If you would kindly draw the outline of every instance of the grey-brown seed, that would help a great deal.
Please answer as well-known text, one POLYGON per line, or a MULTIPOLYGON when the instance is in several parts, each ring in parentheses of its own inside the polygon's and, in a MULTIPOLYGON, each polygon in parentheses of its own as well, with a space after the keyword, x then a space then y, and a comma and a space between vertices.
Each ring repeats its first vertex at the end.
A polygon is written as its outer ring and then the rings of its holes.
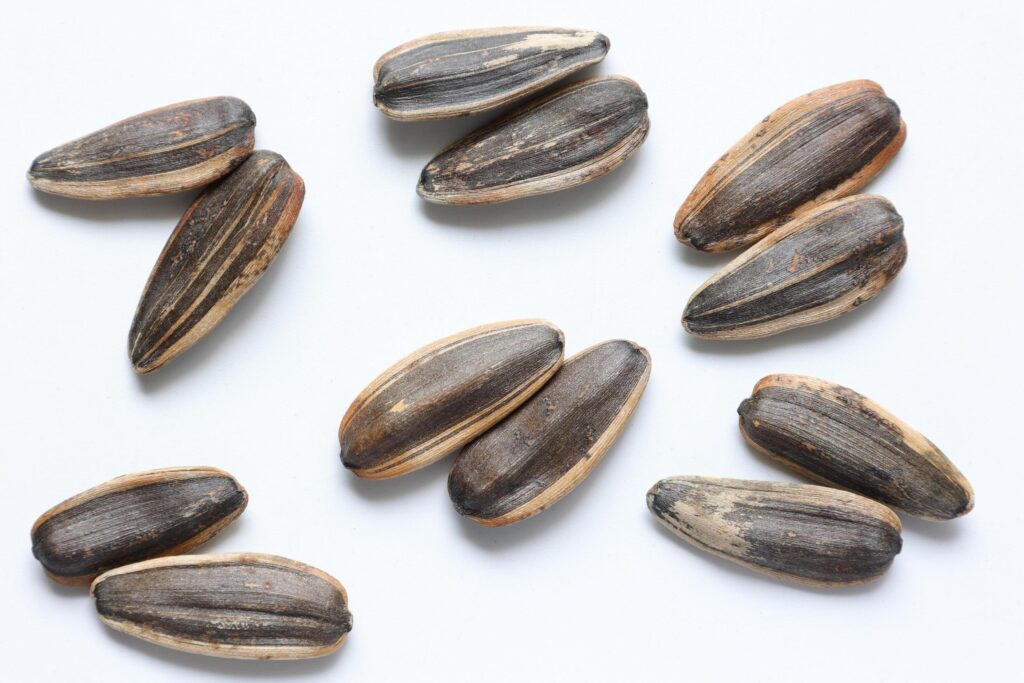
POLYGON ((455 459, 448 478, 449 493, 457 512, 484 526, 502 526, 519 521, 545 510, 570 492, 590 473, 615 441, 631 416, 646 386, 650 372, 650 358, 646 350, 630 341, 614 340, 594 346, 572 357, 538 393, 504 421, 467 446, 455 459))
POLYGON ((115 569, 98 577, 90 589, 101 621, 120 632, 160 645, 196 654, 241 659, 302 659, 327 655, 340 648, 351 629, 353 621, 344 587, 333 577, 313 567, 281 557, 250 552, 161 558, 115 569))
POLYGON ((597 32, 556 28, 512 27, 448 32, 431 35, 404 44, 383 55, 374 66, 374 103, 385 115, 398 120, 427 120, 472 115, 517 101, 579 70, 602 61, 609 48, 609 39, 597 32))
POLYGON ((433 343, 404 358, 376 378, 352 403, 338 428, 342 463, 360 477, 383 478, 398 476, 429 465, 474 439, 532 396, 554 374, 563 361, 564 336, 553 324, 539 320, 523 320, 491 324, 469 329, 433 343))
POLYGON ((569 85, 542 99, 530 103, 454 143, 435 157, 422 171, 417 191, 425 200, 445 204, 490 204, 567 189, 590 181, 616 168, 634 153, 645 140, 649 129, 646 96, 634 81, 620 76, 593 78, 569 85))
POLYGON ((274 260, 296 221, 304 196, 304 183, 279 154, 258 150, 230 175, 200 195, 189 208, 170 237, 154 267, 139 302, 129 335, 129 354, 136 373, 144 374, 156 370, 186 350, 208 333, 258 280, 274 260))
POLYGON ((929 440, 880 406, 850 389, 812 377, 780 374, 766 377, 756 384, 752 396, 739 405, 740 428, 744 437, 756 450, 817 482, 853 491, 926 519, 947 520, 966 514, 975 505, 971 485, 950 460, 929 440))
POLYGON ((875 297, 898 273, 905 262, 907 251, 902 219, 888 200, 874 195, 857 195, 822 205, 805 213, 756 244, 727 265, 697 289, 688 302, 682 320, 685 329, 695 336, 716 339, 749 339, 769 336, 795 328, 827 321, 852 310, 875 297))
POLYGON ((793 100, 766 117, 709 169, 676 214, 674 225, 677 238, 685 244, 704 251, 725 251, 750 245, 799 214, 821 204, 856 193, 882 170, 903 144, 907 132, 898 107, 875 82, 860 79, 819 89, 793 100))
POLYGON ((38 190, 68 197, 97 200, 162 195, 199 188, 225 175, 242 163, 253 150, 256 119, 248 105, 234 97, 215 97, 184 102, 139 114, 46 152, 36 158, 27 174, 31 184, 38 190))
POLYGON ((85 491, 50 509, 38 518, 31 531, 33 553, 52 579, 70 585, 87 585, 100 573, 124 565, 161 556, 185 553, 209 539, 242 513, 248 501, 246 490, 228 473, 209 467, 179 467, 153 470, 121 476, 85 491))
POLYGON ((812 485, 683 476, 660 480, 647 494, 647 506, 660 522, 691 545, 775 578, 818 586, 833 587, 863 583, 876 579, 888 569, 902 545, 899 518, 885 506, 853 493, 812 485))

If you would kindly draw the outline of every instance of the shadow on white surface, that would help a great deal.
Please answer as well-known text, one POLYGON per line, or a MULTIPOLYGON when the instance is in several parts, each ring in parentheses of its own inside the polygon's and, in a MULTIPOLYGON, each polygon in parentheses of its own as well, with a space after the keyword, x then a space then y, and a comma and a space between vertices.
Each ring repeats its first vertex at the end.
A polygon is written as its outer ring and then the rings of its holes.
MULTIPOLYGON (((488 116, 480 116, 448 120, 409 122, 394 121, 381 114, 378 118, 378 127, 391 152, 402 158, 421 159, 424 166, 436 155, 450 144, 493 118, 488 116)), ((416 179, 410 179, 412 186, 416 179)))
POLYGON ((64 197, 30 189, 35 203, 46 210, 79 220, 103 225, 90 227, 113 227, 120 224, 144 221, 152 223, 155 227, 160 226, 169 236, 193 200, 198 195, 198 191, 189 192, 159 197, 150 197, 114 200, 102 200, 92 201, 64 197))
MULTIPOLYGON (((702 267, 709 271, 707 275, 709 277, 744 252, 742 249, 721 253, 703 252, 678 242, 675 238, 674 233, 671 233, 670 239, 680 262, 689 267, 702 267)), ((668 225, 667 230, 671 231, 671 225, 668 225)))
MULTIPOLYGON (((287 271, 293 271, 286 277, 298 277, 300 269, 291 254, 295 251, 294 240, 302 239, 303 221, 301 215, 293 230, 293 234, 285 244, 272 264, 256 284, 241 298, 216 327, 192 347, 160 369, 150 374, 135 376, 143 394, 155 393, 176 382, 181 376, 199 371, 221 353, 231 353, 233 344, 235 353, 247 353, 249 348, 242 339, 237 338, 253 316, 272 315, 264 301, 273 290, 275 281, 287 271)), ((127 331, 131 323, 127 320, 125 336, 125 372, 132 372, 127 350, 127 331)))
POLYGON ((425 488, 436 487, 441 490, 446 490, 446 480, 451 461, 449 456, 440 461, 408 474, 388 479, 366 479, 358 477, 344 468, 339 461, 339 468, 349 488, 364 500, 372 502, 384 502, 405 497, 425 488))
POLYGON ((962 520, 955 519, 948 521, 930 521, 909 516, 901 513, 900 516, 905 542, 908 531, 912 537, 922 537, 930 541, 945 543, 953 543, 964 534, 962 520))

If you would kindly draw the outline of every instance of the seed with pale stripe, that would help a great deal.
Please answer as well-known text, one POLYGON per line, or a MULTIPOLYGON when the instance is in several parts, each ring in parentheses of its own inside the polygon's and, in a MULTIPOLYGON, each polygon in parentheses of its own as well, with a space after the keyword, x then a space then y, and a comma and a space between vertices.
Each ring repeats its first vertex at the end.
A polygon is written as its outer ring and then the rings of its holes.
POLYGON ((229 473, 209 467, 179 467, 146 471, 122 476, 83 492, 48 510, 34 523, 31 534, 34 554, 50 577, 59 582, 72 585, 86 585, 100 573, 127 564, 161 556, 185 553, 212 537, 242 513, 249 499, 245 490, 229 473))
POLYGON ((313 567, 281 557, 251 552, 162 558, 115 569, 96 578, 91 590, 100 619, 114 630, 163 646, 195 654, 242 659, 300 659, 324 656, 338 650, 351 630, 353 621, 344 587, 335 578, 313 567))
POLYGON ((842 83, 817 90, 791 101, 765 118, 710 168, 676 214, 674 225, 678 240, 703 251, 725 251, 750 245, 805 211, 829 201, 854 194, 875 177, 902 146, 907 132, 898 107, 875 82, 861 80, 842 83))
POLYGON ((851 493, 814 485, 683 476, 660 480, 647 494, 648 507, 658 520, 682 539, 700 549, 772 577, 805 584, 832 587, 864 583, 878 578, 889 568, 902 546, 900 520, 889 508, 867 498, 851 493))
POLYGON ((27 174, 30 182, 36 189, 53 194, 84 199, 115 199, 169 194, 199 188, 225 175, 244 161, 253 150, 256 119, 251 109, 241 100, 231 97, 214 97, 175 104, 134 116, 44 153, 36 158, 27 174))
POLYGON ((544 98, 530 103, 454 143, 435 157, 422 171, 417 191, 427 201, 444 204, 488 204, 563 190, 588 182, 618 167, 638 149, 648 134, 647 98, 635 81, 619 76, 595 78, 569 85, 544 98))
POLYGON ((445 32, 424 37, 404 44, 383 55, 374 66, 374 103, 385 115, 398 120, 420 120, 449 118, 480 113, 517 101, 581 69, 601 61, 609 49, 609 39, 597 32, 555 28, 513 27, 445 32))
POLYGON ((388 369, 363 390, 347 410, 339 428, 342 463, 359 476, 369 478, 394 477, 427 466, 472 440, 528 399, 556 372, 562 361, 564 338, 558 327, 541 320, 526 320, 491 324, 470 329, 425 346, 388 369))
POLYGON ((683 316, 683 324, 687 331, 699 337, 719 339, 748 339, 768 336, 799 327, 823 322, 853 310, 873 298, 898 274, 906 259, 906 242, 903 235, 903 220, 888 200, 873 195, 858 195, 825 204, 802 215, 749 249, 705 282, 690 298, 683 316))
POLYGON ((743 436, 756 450, 817 482, 850 490, 926 519, 947 520, 968 513, 974 506, 974 495, 970 484, 950 460, 928 439, 871 400, 845 387, 816 378, 782 374, 765 377, 755 386, 752 396, 739 405, 740 426, 743 436))
POLYGON ((304 196, 304 183, 280 155, 267 151, 256 151, 238 169, 196 199, 181 220, 165 246, 153 270, 140 300, 129 336, 129 353, 136 372, 143 374, 156 370, 189 348, 211 330, 262 275, 274 260, 296 221, 304 196))
POLYGON ((508 418, 467 446, 456 458, 449 475, 448 486, 449 494, 458 512, 485 526, 502 526, 519 521, 545 510, 570 492, 591 472, 618 437, 631 416, 646 386, 650 372, 650 357, 646 350, 630 341, 614 340, 594 346, 569 359, 548 384, 508 418))

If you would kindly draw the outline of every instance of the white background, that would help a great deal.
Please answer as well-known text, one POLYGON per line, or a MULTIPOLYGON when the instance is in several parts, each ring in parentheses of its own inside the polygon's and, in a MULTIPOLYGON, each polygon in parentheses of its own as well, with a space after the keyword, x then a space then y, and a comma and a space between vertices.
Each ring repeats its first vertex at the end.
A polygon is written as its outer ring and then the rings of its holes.
POLYGON ((21 3, 7 6, 0 34, 3 152, 0 156, 2 458, 0 541, 4 559, 3 679, 11 681, 160 681, 280 678, 341 681, 703 680, 1005 680, 1015 677, 1022 627, 1021 277, 1022 20, 1020 3, 717 3, 483 2, 336 5, 293 2, 21 3), (811 89, 854 78, 874 78, 900 104, 910 132, 904 149, 868 190, 889 196, 905 219, 910 259, 892 286, 874 301, 839 321, 754 343, 700 342, 686 337, 678 320, 689 293, 729 259, 688 252, 672 236, 673 212, 711 162, 773 108, 811 89), (600 340, 624 336, 647 346, 654 360, 651 382, 628 429, 587 481, 550 511, 513 527, 488 531, 458 518, 446 496, 444 463, 387 483, 359 481, 339 465, 335 427, 351 399, 388 364, 425 343, 478 323, 543 316, 564 328, 569 355, 600 340), (658 527, 644 505, 645 490, 662 476, 689 474, 794 480, 752 453, 738 437, 735 409, 759 378, 771 372, 799 372, 837 381, 872 397, 938 443, 975 485, 978 506, 968 517, 946 524, 905 520, 904 550, 884 579, 864 587, 829 592, 784 585, 693 550, 658 527), (266 663, 219 660, 173 652, 116 634, 100 624, 85 591, 52 584, 30 554, 29 529, 36 516, 64 498, 124 472, 183 464, 213 465, 232 471, 251 492, 249 510, 204 551, 272 551, 336 574, 349 590, 356 627, 341 652, 320 661, 266 663), (258 115, 257 146, 282 152, 307 182, 307 198, 292 236, 269 273, 208 338, 154 377, 134 377, 126 353, 126 334, 148 272, 191 196, 90 204, 35 193, 23 175, 37 153, 126 116, 176 101, 222 93, 243 97, 258 115), (413 191, 420 169, 441 147, 487 118, 424 124, 390 122, 371 106, 371 64, 400 42, 442 29, 515 24, 593 28, 609 35, 613 49, 595 72, 628 74, 649 94, 652 129, 648 141, 625 166, 581 189, 504 205, 470 208, 428 207, 413 191))

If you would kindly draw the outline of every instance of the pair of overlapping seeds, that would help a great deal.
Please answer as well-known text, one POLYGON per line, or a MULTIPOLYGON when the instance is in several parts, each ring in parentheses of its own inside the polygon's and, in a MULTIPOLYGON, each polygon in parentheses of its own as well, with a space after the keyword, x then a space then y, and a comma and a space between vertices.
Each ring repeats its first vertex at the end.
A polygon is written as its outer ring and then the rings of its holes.
POLYGON ((379 376, 352 402, 339 427, 342 463, 360 477, 390 478, 424 467, 461 448, 449 472, 448 491, 457 512, 487 527, 511 524, 541 512, 574 489, 601 460, 631 416, 645 388, 651 370, 648 352, 633 342, 615 339, 586 349, 563 363, 564 336, 560 329, 545 321, 527 320, 483 325, 435 342, 409 355, 379 376))
POLYGON ((41 191, 73 198, 100 200, 164 195, 209 186, 189 207, 167 242, 142 293, 129 335, 129 355, 137 373, 151 373, 189 348, 213 328, 271 265, 296 221, 304 196, 304 183, 281 156, 271 151, 253 151, 256 119, 250 107, 235 97, 217 97, 180 103, 140 114, 37 156, 27 175, 32 185, 41 191))
POLYGON ((660 481, 646 494, 650 511, 666 526, 694 546, 774 577, 820 586, 840 586, 866 582, 882 576, 902 547, 900 520, 887 505, 928 520, 949 520, 965 514, 974 507, 974 493, 968 481, 936 445, 880 406, 850 389, 818 379, 793 375, 772 375, 761 380, 739 407, 741 433, 754 449, 822 486, 699 477, 673 477, 660 481))
POLYGON ((246 491, 230 474, 210 467, 180 467, 148 471, 122 476, 76 495, 42 514, 32 528, 33 553, 53 580, 70 585, 90 585, 100 619, 113 629, 160 645, 194 653, 233 658, 266 659, 295 659, 327 655, 340 647, 353 625, 345 588, 334 578, 315 568, 285 558, 255 553, 184 555, 214 536, 240 515, 249 501, 246 491))
MULTIPOLYGON (((631 156, 645 140, 649 129, 646 96, 634 81, 620 76, 595 77, 565 87, 525 105, 447 147, 422 170, 417 192, 428 201, 445 204, 487 204, 547 193, 578 186, 613 170, 631 156)), ((381 56, 374 68, 374 103, 387 117, 402 121, 432 120, 474 115, 524 99, 582 69, 602 61, 609 49, 609 40, 598 32, 550 28, 517 27, 440 33, 406 43, 381 56)))
POLYGON ((751 247, 708 280, 691 296, 682 318, 685 329, 696 336, 715 339, 747 339, 763 337, 835 318, 874 298, 899 272, 907 258, 902 218, 888 200, 874 195, 854 195, 880 172, 901 147, 907 132, 898 107, 876 83, 862 80, 843 83, 817 90, 791 101, 765 118, 710 168, 680 208, 675 219, 675 234, 681 242, 698 250, 716 252, 751 247))

